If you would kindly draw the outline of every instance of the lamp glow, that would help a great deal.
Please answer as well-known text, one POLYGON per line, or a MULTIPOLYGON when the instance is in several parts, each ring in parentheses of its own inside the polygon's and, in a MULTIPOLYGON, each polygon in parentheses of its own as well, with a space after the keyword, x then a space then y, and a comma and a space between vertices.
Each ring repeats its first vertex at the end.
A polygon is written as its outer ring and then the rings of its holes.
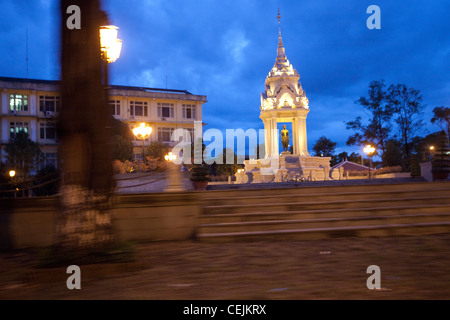
POLYGON ((10 170, 9 172, 9 176, 12 178, 16 175, 16 171, 14 170, 10 170))
POLYGON ((173 161, 177 158, 176 157, 172 152, 170 152, 166 155, 164 156, 166 157, 164 157, 166 161, 173 161))
POLYGON ((102 59, 108 62, 108 63, 112 63, 116 61, 120 57, 122 46, 122 40, 118 39, 118 27, 109 25, 107 26, 100 26, 100 43, 101 49, 102 59))
POLYGON ((137 138, 142 140, 142 157, 144 164, 145 162, 145 141, 150 135, 152 131, 152 128, 144 123, 140 123, 140 125, 132 130, 133 133, 136 137, 137 138))
POLYGON ((364 148, 364 152, 368 155, 370 156, 371 155, 375 152, 375 148, 370 145, 368 145, 364 148))
POLYGON ((141 122, 139 126, 134 128, 133 131, 133 133, 137 138, 145 140, 146 139, 151 135, 152 129, 150 126, 146 126, 146 124, 141 122))
POLYGON ((369 164, 369 168, 368 177, 370 180, 371 176, 371 172, 370 174, 372 163, 372 155, 375 151, 375 148, 370 145, 368 145, 364 148, 364 152, 369 156, 370 163, 369 164))

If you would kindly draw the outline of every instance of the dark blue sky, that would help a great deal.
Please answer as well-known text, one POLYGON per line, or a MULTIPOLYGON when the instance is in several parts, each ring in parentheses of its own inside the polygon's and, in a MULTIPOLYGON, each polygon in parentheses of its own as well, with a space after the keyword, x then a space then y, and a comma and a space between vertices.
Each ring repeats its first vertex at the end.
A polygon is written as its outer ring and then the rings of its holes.
MULTIPOLYGON (((260 94, 264 87, 265 78, 275 62, 278 39, 277 6, 281 11, 283 40, 288 58, 300 74, 302 85, 310 101, 310 112, 307 119, 308 145, 310 152, 315 140, 324 135, 338 143, 337 151, 362 151, 358 148, 345 146, 346 139, 353 132, 346 130, 344 122, 365 114, 362 108, 354 103, 357 98, 367 94, 368 82, 385 78, 386 84, 403 83, 422 92, 425 106, 423 118, 427 125, 421 135, 436 131, 440 128, 430 124, 431 110, 436 106, 450 106, 450 19, 450 1, 324 0, 307 1, 293 0, 130 0, 126 1, 108 0, 103 3, 112 23, 120 27, 119 36, 124 42, 121 58, 111 66, 111 80, 112 84, 157 87, 187 90, 195 94, 206 95, 209 102, 205 104, 203 116, 208 128, 235 129, 263 128, 259 116, 260 94), (374 4, 381 8, 381 30, 370 30, 366 27, 367 7, 374 4)), ((26 77, 26 30, 28 28, 29 78, 59 79, 59 56, 57 0, 0 0, 0 76, 26 77)))

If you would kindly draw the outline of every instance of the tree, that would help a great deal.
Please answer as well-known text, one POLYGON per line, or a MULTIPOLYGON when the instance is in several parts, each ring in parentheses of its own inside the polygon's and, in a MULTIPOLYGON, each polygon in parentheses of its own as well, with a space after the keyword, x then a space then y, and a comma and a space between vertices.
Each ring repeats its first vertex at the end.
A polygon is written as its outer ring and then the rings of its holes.
POLYGON ((146 149, 146 154, 150 157, 162 161, 164 160, 164 156, 169 152, 169 147, 165 145, 165 144, 161 142, 155 141, 150 144, 146 149))
POLYGON ((433 156, 432 163, 432 172, 434 180, 443 180, 447 179, 448 175, 450 172, 450 150, 446 132, 443 130, 440 134, 439 139, 435 148, 435 152, 433 156))
POLYGON ((423 126, 424 124, 420 116, 423 114, 422 96, 419 90, 409 88, 403 84, 398 84, 389 86, 387 100, 393 109, 396 115, 395 121, 397 124, 400 135, 403 152, 402 157, 403 161, 402 165, 404 169, 408 169, 411 156, 412 146, 411 144, 417 133, 423 126))
POLYGON ((113 143, 112 146, 112 160, 119 160, 123 162, 129 160, 127 161, 131 161, 133 153, 133 145, 131 140, 121 135, 114 135, 112 138, 113 143))
POLYGON ((315 156, 332 157, 334 154, 337 143, 334 142, 324 136, 323 136, 318 139, 313 147, 314 154, 315 156))
POLYGON ((221 161, 217 161, 215 162, 220 162, 222 163, 218 163, 215 167, 216 174, 220 175, 233 176, 237 171, 240 167, 237 163, 237 156, 234 152, 234 151, 230 149, 224 148, 222 153, 221 154, 217 156, 217 159, 221 161), (227 159, 233 159, 233 163, 227 163, 227 159))
POLYGON ((433 116, 431 120, 432 124, 437 123, 441 126, 442 129, 447 131, 447 135, 449 140, 450 138, 450 108, 442 106, 440 107, 435 107, 433 110, 433 116))
POLYGON ((112 124, 112 135, 113 133, 112 142, 112 160, 119 160, 123 162, 129 160, 127 161, 131 161, 133 154, 133 144, 132 142, 133 136, 132 132, 127 124, 117 119, 110 115, 110 119, 112 124))
POLYGON ((362 123, 362 118, 359 116, 353 121, 346 122, 346 128, 355 131, 355 133, 347 139, 347 145, 357 145, 370 144, 375 145, 377 150, 381 150, 383 154, 386 148, 385 144, 389 137, 391 130, 391 120, 394 113, 392 106, 388 103, 384 80, 380 80, 378 81, 372 81, 369 85, 368 97, 360 97, 356 102, 370 112, 370 118, 367 125, 362 123))
POLYGON ((348 158, 348 161, 356 163, 361 163, 362 165, 361 157, 362 156, 358 153, 352 152, 348 158))
POLYGON ((28 133, 21 131, 16 134, 13 140, 8 143, 4 149, 7 154, 6 157, 6 163, 17 172, 17 176, 23 181, 27 181, 30 174, 38 170, 40 163, 42 159, 42 152, 38 144, 29 139, 28 133))
POLYGON ((413 151, 421 161, 431 161, 434 151, 430 149, 431 147, 436 148, 437 145, 441 137, 441 132, 435 132, 423 137, 416 137, 415 141, 413 143, 413 151))
POLYGON ((396 166, 401 165, 402 161, 402 144, 396 139, 389 139, 386 143, 386 149, 385 151, 382 155, 382 163, 384 167, 396 166))

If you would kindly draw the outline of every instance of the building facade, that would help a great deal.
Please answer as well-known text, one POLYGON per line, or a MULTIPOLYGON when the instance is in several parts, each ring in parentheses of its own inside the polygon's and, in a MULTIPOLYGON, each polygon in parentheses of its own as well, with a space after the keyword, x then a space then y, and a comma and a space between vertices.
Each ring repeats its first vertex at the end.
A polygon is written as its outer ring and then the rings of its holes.
MULTIPOLYGON (((58 81, 0 77, 0 154, 3 162, 5 158, 4 146, 20 131, 25 131, 32 141, 39 143, 44 156, 42 166, 49 165, 58 166, 58 147, 57 124, 60 110, 62 106, 60 97, 58 81)), ((184 90, 177 90, 111 85, 110 90, 110 105, 112 113, 115 118, 128 124, 130 130, 144 122, 152 128, 152 133, 145 143, 146 147, 152 142, 158 141, 174 147, 175 142, 171 141, 171 135, 175 129, 183 128, 189 131, 193 137, 194 122, 202 122, 202 105, 207 102, 206 96, 200 95, 194 95, 184 90)), ((134 159, 142 159, 143 141, 135 139, 133 154, 134 159)))

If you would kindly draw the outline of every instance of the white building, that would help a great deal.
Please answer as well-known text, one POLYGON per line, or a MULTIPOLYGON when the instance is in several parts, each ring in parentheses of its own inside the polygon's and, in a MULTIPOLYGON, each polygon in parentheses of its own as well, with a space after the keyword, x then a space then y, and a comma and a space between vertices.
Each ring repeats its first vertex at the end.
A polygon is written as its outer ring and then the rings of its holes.
MULTIPOLYGON (((0 155, 3 162, 5 158, 4 146, 19 132, 23 131, 27 132, 31 140, 38 142, 45 156, 43 166, 50 164, 58 166, 58 140, 56 127, 61 104, 59 89, 59 81, 40 80, 0 77, 0 155)), ((128 124, 131 129, 143 122, 152 127, 152 133, 145 143, 146 146, 155 141, 159 141, 172 146, 171 139, 171 134, 175 129, 182 128, 193 131, 195 121, 202 121, 202 105, 207 102, 206 96, 200 95, 194 95, 184 90, 177 90, 124 86, 110 85, 110 104, 114 117, 128 124)), ((134 159, 142 159, 142 140, 135 140, 134 159)))

